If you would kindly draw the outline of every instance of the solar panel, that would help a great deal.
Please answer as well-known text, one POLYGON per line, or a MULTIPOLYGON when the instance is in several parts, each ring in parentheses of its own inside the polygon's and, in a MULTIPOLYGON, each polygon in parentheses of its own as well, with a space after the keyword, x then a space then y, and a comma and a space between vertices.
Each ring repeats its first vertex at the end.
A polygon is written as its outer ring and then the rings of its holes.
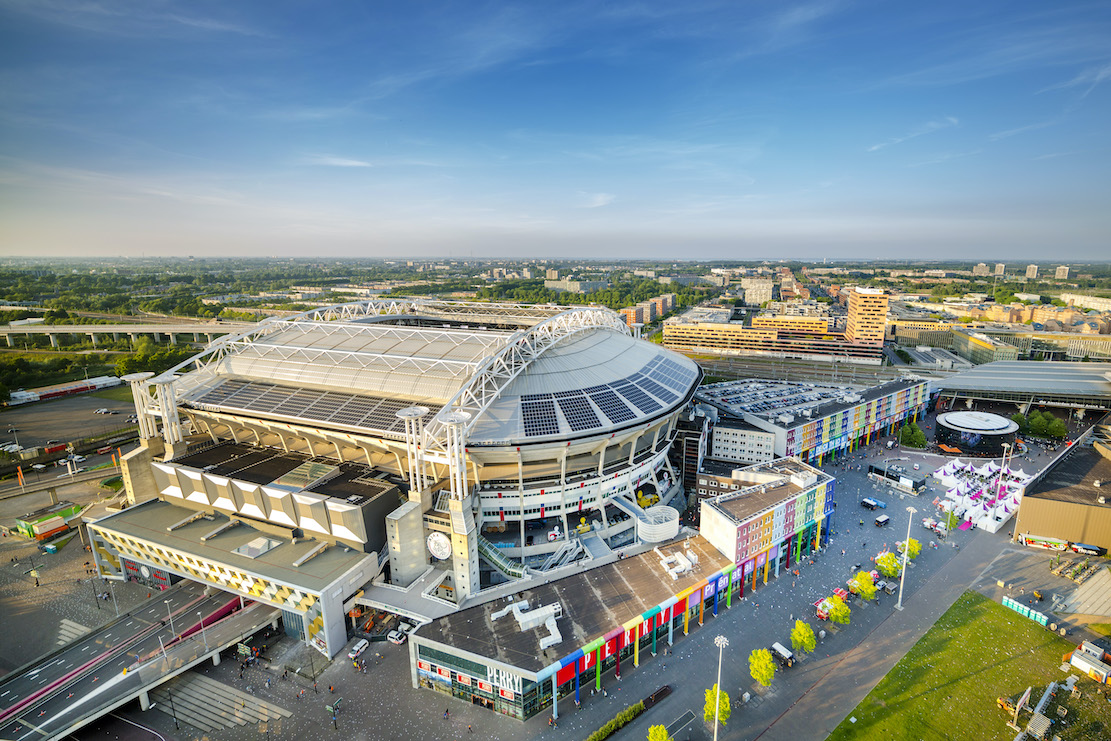
POLYGON ((575 394, 556 394, 556 400, 566 420, 573 431, 581 431, 601 426, 599 419, 585 396, 579 392, 575 394))
POLYGON ((641 381, 641 387, 653 395, 662 400, 666 403, 670 403, 674 401, 678 398, 676 394, 666 389, 660 385, 649 379, 645 378, 641 381))
POLYGON ((621 381, 610 385, 623 396, 630 401, 643 413, 651 413, 661 408, 660 404, 648 396, 637 387, 625 381, 621 381))
POLYGON ((612 423, 619 424, 634 419, 636 416, 620 398, 609 387, 597 386, 587 390, 591 399, 612 423))
POLYGON ((409 404, 386 398, 284 387, 270 384, 254 383, 228 379, 215 388, 207 390, 196 398, 183 400, 185 406, 238 409, 262 414, 275 414, 323 423, 332 423, 355 427, 367 427, 388 432, 399 432, 403 430, 403 422, 397 419, 394 413, 409 404))
POLYGON ((559 433, 559 426, 554 402, 548 398, 537 401, 526 402, 522 400, 521 407, 522 419, 526 436, 530 437, 555 434, 559 433))

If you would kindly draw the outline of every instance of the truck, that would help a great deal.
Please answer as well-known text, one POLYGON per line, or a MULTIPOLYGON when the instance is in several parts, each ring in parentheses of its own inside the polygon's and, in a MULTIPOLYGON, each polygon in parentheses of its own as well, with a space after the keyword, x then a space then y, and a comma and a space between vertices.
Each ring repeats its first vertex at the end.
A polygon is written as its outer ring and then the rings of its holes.
MULTIPOLYGON (((822 620, 829 620, 829 609, 828 602, 829 598, 823 598, 813 603, 816 610, 816 616, 822 620)), ((845 589, 838 587, 833 590, 833 594, 844 601, 848 600, 849 594, 845 589)))

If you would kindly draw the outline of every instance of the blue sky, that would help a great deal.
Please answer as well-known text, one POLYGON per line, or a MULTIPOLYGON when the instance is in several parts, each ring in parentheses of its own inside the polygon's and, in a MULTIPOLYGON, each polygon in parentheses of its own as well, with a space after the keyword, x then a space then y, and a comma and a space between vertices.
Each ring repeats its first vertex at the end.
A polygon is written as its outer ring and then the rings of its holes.
POLYGON ((168 2, 156 0, 0 0, 0 255, 108 255, 485 256, 710 259, 861 257, 1082 260, 1111 258, 1111 224, 1111 3, 794 1, 537 3, 429 2, 168 2))

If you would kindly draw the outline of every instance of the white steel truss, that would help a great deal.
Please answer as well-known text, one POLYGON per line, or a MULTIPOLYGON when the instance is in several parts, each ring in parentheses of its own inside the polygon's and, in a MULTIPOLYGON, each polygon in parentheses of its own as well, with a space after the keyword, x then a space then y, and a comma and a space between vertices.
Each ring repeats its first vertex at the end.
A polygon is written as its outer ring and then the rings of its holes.
POLYGON ((571 309, 552 317, 528 329, 515 333, 501 350, 489 357, 470 379, 443 408, 442 413, 436 416, 425 428, 425 450, 434 456, 447 456, 449 452, 449 440, 444 415, 457 411, 469 412, 470 417, 462 430, 464 443, 473 425, 500 395, 502 391, 534 361, 557 343, 581 333, 598 329, 609 329, 630 336, 630 330, 621 316, 611 310, 601 307, 571 309))

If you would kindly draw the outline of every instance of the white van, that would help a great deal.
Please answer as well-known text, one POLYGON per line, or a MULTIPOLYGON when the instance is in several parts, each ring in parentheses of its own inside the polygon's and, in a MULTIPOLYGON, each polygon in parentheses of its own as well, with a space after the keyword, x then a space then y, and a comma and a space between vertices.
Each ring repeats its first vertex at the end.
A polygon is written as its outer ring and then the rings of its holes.
POLYGON ((792 652, 780 643, 776 642, 772 644, 770 651, 779 664, 786 668, 792 667, 795 659, 792 652))
POLYGON ((891 518, 887 515, 881 515, 875 519, 875 527, 883 527, 889 524, 891 518))

